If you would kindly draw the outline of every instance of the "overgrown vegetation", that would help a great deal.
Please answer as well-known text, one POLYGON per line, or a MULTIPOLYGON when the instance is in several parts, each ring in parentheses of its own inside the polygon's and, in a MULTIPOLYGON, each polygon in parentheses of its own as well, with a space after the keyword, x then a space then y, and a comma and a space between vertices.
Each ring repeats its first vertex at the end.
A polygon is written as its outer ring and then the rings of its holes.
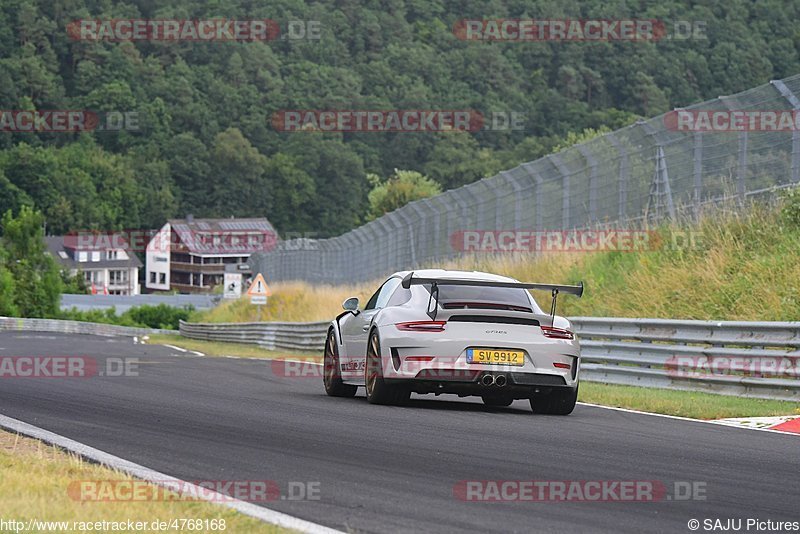
POLYGON ((160 304, 155 306, 147 305, 132 307, 118 316, 114 307, 103 310, 96 309, 84 311, 73 309, 61 312, 59 318, 63 319, 103 323, 127 326, 178 330, 180 320, 187 320, 195 309, 190 306, 182 308, 173 307, 165 304, 160 304))
POLYGON ((131 481, 131 477, 116 471, 87 462, 79 457, 44 443, 0 430, 0 469, 3 475, 0 494, 5 520, 14 519, 23 523, 29 520, 67 522, 63 527, 41 525, 33 530, 40 532, 54 531, 75 532, 72 522, 83 522, 91 526, 97 521, 117 521, 124 524, 127 520, 145 522, 148 526, 155 520, 168 522, 180 518, 191 518, 195 520, 224 520, 226 532, 278 534, 293 532, 244 515, 218 504, 185 499, 165 490, 163 499, 151 499, 135 498, 113 502, 98 500, 81 500, 73 489, 79 481, 101 481, 109 485, 116 483, 104 481, 131 481))
POLYGON ((373 189, 368 193, 369 209, 367 220, 373 220, 399 208, 410 202, 438 195, 442 192, 440 185, 422 174, 412 171, 404 171, 395 169, 394 173, 385 180, 374 174, 368 174, 367 178, 373 189))
POLYGON ((83 109, 137 113, 138 130, 78 134, 6 132, 0 137, 0 213, 28 204, 42 211, 53 235, 80 229, 158 228, 170 217, 192 213, 198 216, 268 216, 280 232, 313 232, 322 237, 339 234, 362 223, 368 215, 368 173, 388 177, 396 168, 419 172, 448 190, 544 155, 584 129, 616 128, 677 107, 746 89, 800 72, 800 58, 794 22, 800 18, 800 6, 797 2, 728 0, 686 3, 669 0, 655 3, 586 1, 470 2, 403 0, 379 3, 326 0, 260 3, 230 0, 223 3, 182 0, 155 2, 77 0, 53 6, 48 0, 15 0, 0 6, 0 110, 58 110, 83 109), (494 112, 525 116, 521 130, 426 133, 280 133, 269 125, 273 112, 289 109, 475 109, 490 123, 494 112), (669 29, 673 21, 702 21, 707 31, 700 39, 665 39, 655 42, 543 42, 513 43, 462 41, 452 31, 458 19, 537 18, 664 20, 669 29), (130 41, 74 41, 66 30, 70 22, 81 19, 273 19, 286 34, 287 21, 319 21, 321 40, 203 43, 130 41))
POLYGON ((31 317, 48 317, 58 313, 60 298, 64 285, 59 269, 54 259, 45 251, 44 234, 44 219, 41 213, 23 205, 15 217, 11 210, 7 210, 2 218, 0 230, 0 315, 31 317))
MULTIPOLYGON (((539 256, 512 254, 471 255, 443 266, 448 268, 489 271, 523 280, 568 283, 584 282, 587 288, 582 299, 567 297, 559 299, 559 314, 570 315, 733 320, 800 321, 800 195, 796 189, 786 193, 780 206, 753 205, 746 208, 710 212, 695 225, 674 225, 659 227, 650 234, 646 250, 633 251, 577 252, 551 253, 539 256)), ((264 311, 264 320, 310 321, 330 319, 341 312, 341 301, 350 296, 359 296, 363 304, 381 281, 377 281, 345 287, 317 286, 301 283, 274 284, 273 295, 264 311)), ((198 319, 223 322, 256 321, 256 309, 243 299, 195 315, 198 319)), ((542 302, 548 302, 548 294, 535 294, 542 302)))

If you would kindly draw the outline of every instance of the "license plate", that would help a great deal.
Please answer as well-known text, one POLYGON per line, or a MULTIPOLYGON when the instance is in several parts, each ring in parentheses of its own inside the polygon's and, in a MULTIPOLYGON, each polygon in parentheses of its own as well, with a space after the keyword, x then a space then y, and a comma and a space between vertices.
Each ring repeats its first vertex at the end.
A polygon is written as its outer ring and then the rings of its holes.
POLYGON ((486 349, 474 348, 467 350, 467 359, 468 363, 477 364, 489 364, 512 365, 520 366, 524 364, 524 351, 501 349, 486 349))

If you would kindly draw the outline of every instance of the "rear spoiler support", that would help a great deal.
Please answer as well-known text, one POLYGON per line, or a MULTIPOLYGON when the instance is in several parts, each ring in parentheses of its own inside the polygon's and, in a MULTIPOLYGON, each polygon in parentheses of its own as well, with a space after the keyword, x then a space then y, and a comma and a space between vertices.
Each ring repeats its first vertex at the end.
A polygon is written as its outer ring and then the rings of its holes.
POLYGON ((534 283, 512 282, 485 280, 478 280, 414 277, 412 272, 403 278, 401 284, 404 289, 408 289, 413 285, 431 285, 431 293, 428 304, 427 313, 431 320, 435 320, 438 308, 438 285, 459 286, 488 287, 511 288, 542 290, 550 291, 552 297, 550 315, 555 316, 558 293, 565 293, 574 295, 580 298, 583 294, 584 286, 583 282, 579 282, 579 285, 567 285, 534 283))

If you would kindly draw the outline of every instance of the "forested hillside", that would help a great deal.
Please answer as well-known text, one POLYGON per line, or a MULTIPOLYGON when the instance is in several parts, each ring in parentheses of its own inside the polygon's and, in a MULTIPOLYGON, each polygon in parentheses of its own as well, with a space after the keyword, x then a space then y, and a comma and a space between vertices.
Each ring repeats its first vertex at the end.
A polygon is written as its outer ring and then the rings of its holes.
POLYGON ((543 155, 573 132, 604 127, 613 128, 696 101, 727 94, 800 72, 798 20, 800 3, 775 0, 713 0, 682 5, 675 1, 367 0, 249 0, 129 0, 4 0, 0 5, 0 110, 84 109, 138 113, 138 130, 82 133, 0 133, 0 213, 28 204, 44 212, 49 234, 88 228, 154 228, 174 216, 267 216, 281 232, 312 232, 321 237, 340 234, 367 219, 368 172, 387 177, 397 168, 422 172, 447 190, 543 155), (704 21, 706 38, 649 42, 481 42, 456 39, 452 28, 460 18, 624 18, 704 21), (473 109, 483 113, 516 111, 527 116, 522 130, 430 133, 280 133, 271 126, 272 113, 287 109, 473 109), (321 38, 264 42, 90 42, 73 40, 66 30, 71 20, 114 18, 183 19, 273 19, 283 28, 289 20, 319 21, 321 38))

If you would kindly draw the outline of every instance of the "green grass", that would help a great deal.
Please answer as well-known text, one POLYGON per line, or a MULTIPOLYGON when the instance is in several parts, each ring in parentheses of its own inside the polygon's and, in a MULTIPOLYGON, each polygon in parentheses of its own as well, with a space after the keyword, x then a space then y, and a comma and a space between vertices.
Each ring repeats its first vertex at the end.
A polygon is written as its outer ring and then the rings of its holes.
POLYGON ((603 384, 583 381, 580 386, 578 401, 669 415, 701 419, 715 419, 739 417, 776 416, 785 415, 800 415, 800 406, 797 402, 747 398, 706 393, 603 384))
MULTIPOLYGON (((537 257, 515 255, 469 256, 453 262, 447 267, 490 271, 523 280, 562 283, 586 282, 586 291, 581 299, 565 296, 559 300, 559 314, 570 316, 646 317, 655 318, 723 320, 800 321, 800 222, 786 216, 778 209, 753 204, 747 211, 719 212, 704 218, 694 226, 673 225, 656 228, 649 250, 634 252, 623 251, 552 253, 537 257), (679 244, 690 231, 695 237, 695 245, 683 247, 679 244)), ((550 301, 545 293, 535 293, 541 304, 550 301)))
POLYGON ((310 359, 321 362, 321 352, 308 352, 280 350, 279 351, 264 349, 255 345, 240 343, 232 343, 189 339, 176 334, 153 334, 148 336, 146 343, 151 344, 166 344, 200 352, 207 356, 214 356, 218 357, 231 356, 250 358, 277 359, 277 358, 310 359))
MULTIPOLYGON (((559 314, 570 316, 597 316, 724 320, 799 321, 800 314, 800 192, 780 209, 756 204, 742 209, 713 212, 692 226, 678 224, 654 228, 648 249, 639 251, 555 252, 538 256, 515 254, 471 255, 447 263, 427 266, 493 272, 522 280, 558 283, 586 282, 586 290, 582 299, 566 296, 559 299, 559 314), (691 233, 695 242, 690 246, 681 246, 691 233)), ((272 286, 273 294, 262 311, 263 321, 315 321, 330 320, 341 311, 341 302, 351 296, 358 296, 363 304, 382 280, 347 286, 314 285, 301 282, 276 283, 272 286)), ((223 303, 212 310, 194 312, 191 321, 226 322, 259 321, 257 308, 244 299, 223 303)), ((535 296, 546 308, 550 295, 534 291, 535 296)))
POLYGON ((33 439, 26 438, 13 433, 0 431, 0 500, 4 519, 54 521, 70 521, 70 528, 66 531, 73 532, 72 522, 118 521, 123 523, 129 520, 151 523, 156 520, 168 521, 172 519, 224 519, 226 524, 225 533, 251 533, 278 534, 292 531, 269 525, 217 504, 195 501, 165 499, 109 502, 76 500, 69 492, 70 486, 85 481, 131 480, 128 475, 87 462, 79 457, 33 439))

